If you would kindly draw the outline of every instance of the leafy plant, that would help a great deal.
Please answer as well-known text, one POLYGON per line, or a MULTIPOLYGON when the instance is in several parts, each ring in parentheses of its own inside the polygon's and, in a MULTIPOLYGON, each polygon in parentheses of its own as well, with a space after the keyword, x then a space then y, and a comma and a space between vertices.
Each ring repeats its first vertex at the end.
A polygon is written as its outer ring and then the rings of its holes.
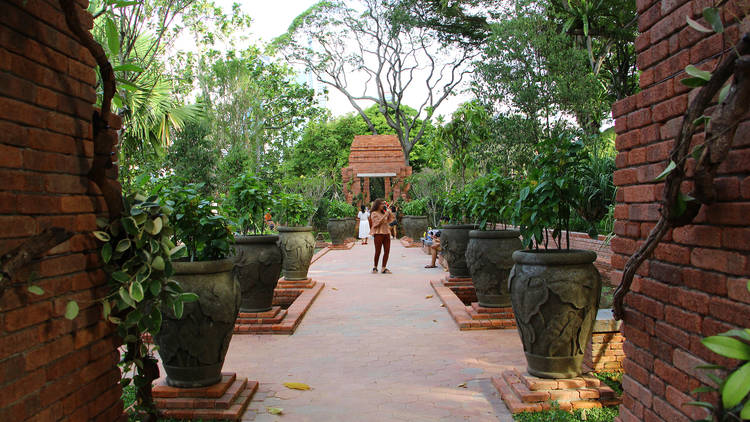
POLYGON ((401 211, 403 215, 418 216, 424 216, 427 212, 427 208, 426 204, 427 200, 425 197, 421 199, 416 199, 409 201, 405 203, 401 207, 401 211))
POLYGON ((156 196, 146 197, 140 194, 125 196, 122 216, 111 223, 99 218, 96 225, 102 230, 94 232, 95 237, 103 243, 100 252, 105 271, 108 275, 108 295, 102 300, 103 318, 116 325, 117 333, 128 347, 121 362, 123 377, 122 384, 126 388, 132 381, 139 391, 136 409, 149 411, 151 407, 150 395, 140 390, 152 383, 154 375, 151 371, 156 365, 149 346, 142 341, 141 337, 145 332, 155 336, 160 330, 162 319, 161 308, 170 307, 179 318, 182 314, 183 303, 195 301, 198 297, 193 293, 184 293, 178 283, 170 278, 173 274, 171 259, 184 255, 186 250, 183 245, 175 246, 171 239, 173 231, 169 224, 170 209, 159 204, 156 196))
MULTIPOLYGON (((525 182, 525 186, 521 187, 513 212, 513 222, 520 227, 524 247, 537 249, 541 246, 548 249, 550 237, 547 229, 552 229, 551 237, 555 240, 558 250, 562 248, 562 230, 570 231, 571 210, 578 209, 583 202, 580 183, 583 163, 587 160, 582 143, 567 131, 559 131, 556 136, 551 137, 540 144, 539 152, 533 161, 533 165, 525 182)), ((590 234, 595 234, 595 230, 590 230, 590 234)))
POLYGON ((512 216, 513 209, 511 199, 516 190, 514 181, 495 172, 494 172, 476 179, 468 188, 468 198, 469 212, 471 219, 478 223, 481 230, 486 230, 488 226, 490 230, 494 230, 497 223, 508 223, 512 216))
MULTIPOLYGON (((711 372, 706 375, 715 382, 717 386, 706 386, 695 389, 693 393, 719 392, 721 397, 720 402, 716 405, 703 401, 694 401, 687 404, 706 408, 711 411, 711 415, 701 421, 712 422, 716 419, 720 422, 729 421, 738 421, 750 419, 750 361, 750 329, 733 329, 715 336, 710 336, 700 340, 706 347, 715 353, 726 358, 735 359, 740 361, 736 368, 724 380, 711 372)), ((718 369, 728 371, 726 367, 719 365, 698 366, 699 369, 710 370, 718 369)), ((747 288, 750 292, 750 280, 748 280, 747 288)))
POLYGON ((273 200, 268 187, 261 179, 252 174, 244 173, 235 179, 235 183, 230 187, 229 194, 226 201, 228 214, 233 218, 242 234, 255 234, 263 232, 265 227, 264 216, 266 209, 272 205, 273 200))
POLYGON ((277 205, 279 216, 279 222, 283 225, 291 227, 300 226, 304 226, 309 224, 315 212, 316 208, 311 200, 304 198, 301 194, 293 193, 287 193, 281 195, 277 205))
POLYGON ((177 183, 162 185, 160 189, 162 199, 167 206, 174 210, 169 217, 170 223, 174 228, 174 239, 185 244, 190 262, 224 259, 229 255, 231 245, 234 240, 229 219, 219 213, 215 202, 209 199, 203 198, 199 192, 201 184, 188 184, 182 185, 177 183))
POLYGON ((447 193, 443 200, 445 204, 443 215, 452 223, 461 223, 466 222, 470 215, 468 191, 465 187, 461 189, 454 189, 447 193))
POLYGON ((584 409, 577 409, 571 412, 560 409, 558 403, 554 401, 551 410, 536 412, 524 412, 514 415, 513 420, 521 422, 575 422, 584 420, 590 422, 613 422, 619 413, 617 407, 611 407, 584 409))
POLYGON ((328 218, 343 218, 352 217, 356 216, 356 209, 351 205, 344 201, 336 200, 329 201, 328 208, 328 218))

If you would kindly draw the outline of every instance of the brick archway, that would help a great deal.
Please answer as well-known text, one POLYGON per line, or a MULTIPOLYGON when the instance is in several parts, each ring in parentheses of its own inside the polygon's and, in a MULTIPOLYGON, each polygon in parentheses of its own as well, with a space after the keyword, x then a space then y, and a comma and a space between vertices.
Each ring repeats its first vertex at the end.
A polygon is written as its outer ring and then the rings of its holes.
POLYGON ((412 174, 412 167, 405 164, 405 155, 397 137, 393 135, 357 135, 352 143, 348 166, 342 169, 343 191, 347 202, 356 204, 357 206, 369 203, 376 198, 370 198, 370 179, 375 178, 383 178, 385 187, 385 198, 392 200, 407 200, 409 187, 405 179, 412 174))

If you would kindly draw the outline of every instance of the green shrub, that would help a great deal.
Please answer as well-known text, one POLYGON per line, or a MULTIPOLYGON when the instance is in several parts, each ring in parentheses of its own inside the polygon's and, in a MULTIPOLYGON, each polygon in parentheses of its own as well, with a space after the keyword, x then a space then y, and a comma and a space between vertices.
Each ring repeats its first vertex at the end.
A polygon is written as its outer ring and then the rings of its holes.
POLYGON ((508 223, 511 219, 513 210, 511 200, 516 190, 514 181, 498 173, 494 172, 477 179, 468 186, 467 193, 468 204, 470 219, 477 223, 481 230, 494 230, 497 223, 508 223))
POLYGON ((316 208, 310 200, 305 198, 301 194, 291 193, 282 194, 278 202, 277 207, 279 218, 279 223, 285 226, 292 227, 296 227, 309 225, 315 213, 316 208))
POLYGON ((470 204, 468 192, 466 188, 454 189, 447 193, 443 199, 444 203, 444 216, 450 223, 459 224, 467 222, 470 216, 470 204))
POLYGON ((525 412, 514 415, 514 420, 521 422, 576 422, 584 420, 590 422, 613 422, 619 413, 617 407, 612 407, 585 409, 579 409, 572 412, 565 411, 558 408, 554 408, 550 410, 539 412, 525 412))
POLYGON ((236 178, 234 183, 230 187, 225 206, 227 213, 234 221, 241 234, 260 233, 264 232, 265 226, 264 215, 267 208, 273 204, 273 200, 268 187, 261 179, 251 174, 245 173, 236 178))
POLYGON ((403 215, 418 216, 425 216, 427 211, 426 208, 428 207, 426 206, 427 198, 419 199, 412 200, 403 204, 401 211, 403 215))
POLYGON ((343 201, 337 200, 331 200, 328 204, 328 218, 339 218, 355 217, 357 214, 357 209, 348 203, 343 201))
POLYGON ((171 224, 175 231, 176 243, 183 242, 187 248, 190 261, 203 261, 223 259, 229 255, 234 236, 230 228, 230 220, 219 213, 216 203, 211 199, 204 198, 198 193, 202 185, 190 184, 183 185, 177 184, 162 185, 160 189, 164 203, 173 210, 169 218, 171 224))

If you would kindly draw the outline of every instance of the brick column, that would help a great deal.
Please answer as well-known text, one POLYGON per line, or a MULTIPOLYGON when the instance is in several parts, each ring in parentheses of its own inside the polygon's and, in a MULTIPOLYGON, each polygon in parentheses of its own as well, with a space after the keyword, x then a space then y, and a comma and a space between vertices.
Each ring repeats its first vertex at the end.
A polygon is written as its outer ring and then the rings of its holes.
POLYGON ((370 194, 370 181, 369 177, 365 177, 364 180, 363 188, 364 194, 364 202, 368 207, 371 201, 370 194))
POLYGON ((388 199, 391 193, 391 178, 389 177, 385 177, 384 180, 384 196, 387 200, 388 199))

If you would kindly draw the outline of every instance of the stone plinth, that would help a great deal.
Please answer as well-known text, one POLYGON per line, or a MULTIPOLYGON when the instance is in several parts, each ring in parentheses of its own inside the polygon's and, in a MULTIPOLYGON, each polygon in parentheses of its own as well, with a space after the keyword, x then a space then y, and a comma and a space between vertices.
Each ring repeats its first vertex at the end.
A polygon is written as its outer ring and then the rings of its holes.
POLYGON ((615 321, 613 317, 611 309, 599 309, 597 316, 597 320, 594 327, 591 341, 586 349, 583 362, 586 367, 595 372, 623 372, 622 362, 625 358, 623 346, 625 340, 624 336, 620 333, 621 321, 615 321))
POLYGON ((166 418, 185 419, 205 419, 240 420, 258 387, 258 381, 249 381, 245 378, 237 378, 236 373, 222 373, 223 377, 222 381, 212 386, 200 388, 178 388, 168 386, 163 378, 153 388, 152 392, 155 405, 161 416, 166 418))
POLYGON ((437 281, 431 281, 431 285, 458 326, 460 330, 505 329, 516 328, 515 318, 511 307, 497 308, 488 308, 480 306, 476 301, 476 292, 470 278, 445 278, 437 281))
POLYGON ((346 242, 342 244, 336 245, 331 244, 327 247, 331 250, 349 250, 353 248, 355 242, 346 242))
POLYGON ((408 248, 421 248, 422 246, 422 242, 420 241, 416 241, 410 238, 410 237, 405 236, 399 239, 399 240, 403 247, 408 248))
POLYGON ((536 412, 552 409, 553 401, 558 403, 560 409, 570 411, 575 409, 590 408, 597 408, 618 405, 620 400, 615 391, 601 382, 598 378, 588 375, 566 379, 545 379, 532 376, 526 373, 521 373, 515 369, 503 371, 502 376, 492 377, 492 383, 497 389, 511 413, 536 412))
POLYGON ((240 312, 236 321, 234 329, 234 334, 293 334, 297 327, 301 322, 305 314, 324 287, 324 283, 317 282, 311 279, 296 281, 289 281, 280 279, 274 292, 273 308, 269 311, 260 313, 246 313, 240 312))

